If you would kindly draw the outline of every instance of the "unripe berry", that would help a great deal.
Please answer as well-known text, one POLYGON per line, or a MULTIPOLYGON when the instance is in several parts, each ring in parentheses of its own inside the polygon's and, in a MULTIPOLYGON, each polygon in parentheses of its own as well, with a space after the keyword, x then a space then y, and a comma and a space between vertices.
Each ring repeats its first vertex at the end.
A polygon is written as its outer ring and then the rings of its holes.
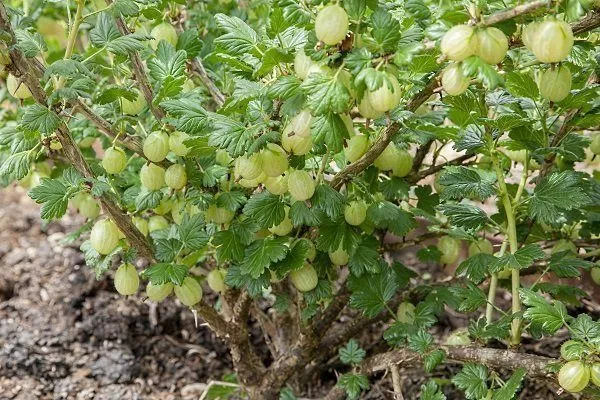
POLYGON ((507 38, 502 31, 494 27, 490 27, 488 28, 480 29, 476 31, 478 45, 476 54, 486 63, 494 65, 500 63, 504 58, 508 50, 508 42, 507 38))
POLYGON ((386 112, 395 108, 399 103, 401 99, 401 89, 397 79, 392 74, 387 74, 387 79, 384 79, 382 86, 374 91, 366 93, 370 104, 375 111, 386 112))
POLYGON ((590 145, 590 149, 592 153, 597 155, 600 154, 600 134, 595 134, 591 141, 590 145))
POLYGON ((292 221, 291 220, 288 216, 289 209, 286 206, 285 215, 285 216, 281 223, 277 225, 270 228, 269 229, 270 232, 278 236, 283 236, 287 235, 292 231, 293 227, 292 221))
POLYGON ((20 82, 13 74, 9 74, 6 79, 6 83, 7 89, 12 96, 18 99, 26 99, 31 97, 31 93, 27 87, 24 82, 20 82))
POLYGON ((182 157, 187 155, 190 149, 183 143, 189 139, 189 135, 183 132, 176 131, 169 134, 169 147, 172 152, 176 155, 182 157))
POLYGON ((289 153, 296 155, 304 155, 310 152, 312 148, 313 144, 312 137, 311 135, 306 136, 302 136, 295 134, 289 136, 288 129, 291 133, 291 129, 286 128, 282 134, 281 143, 283 148, 289 153))
POLYGON ((448 346, 467 346, 471 344, 471 340, 470 340, 468 331, 465 329, 457 329, 448 336, 445 343, 448 346))
POLYGON ((90 242, 92 246, 99 254, 104 255, 111 253, 117 246, 120 238, 120 233, 116 225, 110 219, 103 219, 95 223, 92 229, 90 237, 90 242))
POLYGON ((546 70, 541 74, 538 85, 540 90, 540 96, 553 102, 559 102, 566 98, 570 93, 572 77, 569 68, 561 64, 561 66, 554 68, 550 68, 546 70))
POLYGON ((161 302, 171 294, 173 290, 173 284, 169 282, 158 285, 154 285, 150 281, 146 287, 146 294, 149 299, 154 302, 161 302))
POLYGON ((191 307, 200 302, 202 298, 203 291, 201 286, 198 281, 193 278, 188 276, 184 280, 181 286, 174 285, 174 291, 176 296, 182 304, 191 307))
POLYGON ((251 180, 255 179, 261 175, 262 171, 262 159, 259 153, 254 153, 248 157, 242 156, 237 158, 235 164, 235 169, 236 175, 240 176, 245 179, 251 180))
POLYGON ((144 141, 143 146, 143 151, 146 158, 151 161, 156 163, 164 160, 169 152, 169 137, 166 132, 160 131, 156 131, 148 135, 144 141))
POLYGON ((537 59, 544 63, 556 63, 562 61, 567 58, 572 48, 574 41, 573 33, 571 27, 568 23, 554 19, 548 19, 537 26, 535 32, 535 39, 531 44, 531 49, 537 59))
POLYGON ((210 222, 214 222, 216 224, 226 224, 230 222, 234 217, 235 213, 225 208, 218 207, 212 203, 206 211, 206 220, 210 222))
POLYGON ((139 286, 139 277, 135 267, 129 263, 125 263, 120 266, 117 270, 115 274, 114 281, 115 288, 119 294, 126 296, 135 294, 138 290, 139 286))
POLYGON ((309 110, 306 109, 301 111, 291 119, 289 123, 284 130, 284 134, 290 135, 292 133, 299 136, 304 137, 310 136, 310 128, 313 118, 309 110))
POLYGON ((397 320, 402 323, 409 324, 413 324, 415 319, 415 311, 416 307, 411 303, 407 301, 403 301, 399 306, 397 312, 397 320))
POLYGON ((537 38, 537 33, 540 23, 538 22, 532 22, 523 28, 522 35, 522 41, 525 47, 531 51, 532 51, 533 45, 537 38))
POLYGON ((178 38, 177 37, 177 33, 174 26, 167 22, 163 22, 152 29, 151 34, 155 39, 151 41, 151 45, 153 49, 157 49, 160 40, 165 40, 173 46, 177 45, 178 38))
POLYGON ((456 262, 460 254, 460 247, 461 243, 460 240, 454 238, 449 236, 444 236, 438 240, 437 246, 441 253, 440 261, 444 264, 452 264, 456 262))
POLYGON ((313 242, 307 239, 304 239, 308 242, 309 248, 306 256, 307 260, 312 261, 315 259, 316 255, 316 248, 313 242))
POLYGON ((477 38, 474 29, 467 25, 458 25, 453 27, 448 31, 446 32, 441 41, 441 52, 451 60, 456 61, 461 61, 474 54, 477 49, 477 38))
POLYGON ((265 174, 269 177, 276 177, 281 175, 287 170, 289 165, 287 157, 287 154, 284 149, 277 145, 272 143, 268 143, 261 153, 262 163, 262 169, 265 174))
POLYGON ((598 387, 600 387, 600 363, 597 362, 591 366, 591 379, 594 384, 598 387))
POLYGON ((334 265, 340 266, 348 264, 350 258, 348 253, 340 247, 336 251, 328 253, 329 257, 331 261, 334 265))
POLYGON ((97 201, 90 195, 85 195, 80 200, 78 208, 80 213, 87 218, 92 219, 96 218, 100 212, 100 207, 97 201))
POLYGON ((348 15, 343 8, 336 4, 327 6, 320 11, 317 15, 315 23, 315 32, 318 39, 328 45, 335 45, 344 39, 348 31, 349 23, 348 15))
POLYGON ((147 220, 143 218, 139 217, 134 217, 133 216, 132 221, 135 227, 145 236, 147 236, 149 232, 149 225, 147 220))
POLYGON ((318 282, 318 276, 314 268, 310 264, 306 263, 301 269, 292 271, 290 273, 290 279, 292 283, 298 291, 303 292, 307 292, 313 290, 317 286, 318 282))
POLYGON ((165 186, 165 170, 161 167, 155 164, 152 163, 143 165, 140 171, 140 179, 143 186, 149 190, 158 190, 165 186))
POLYGON ((226 291, 227 287, 224 281, 225 277, 227 273, 225 270, 219 269, 213 269, 208 273, 207 278, 207 283, 211 290, 218 293, 222 293, 226 291))
POLYGON ((368 94, 365 94, 363 98, 358 105, 359 112, 364 118, 369 119, 376 119, 383 115, 383 112, 375 109, 372 105, 369 98, 368 94))
POLYGON ((393 169, 398 159, 398 149, 394 143, 390 143, 384 150, 375 160, 373 164, 381 171, 387 171, 393 169))
POLYGON ((294 63, 294 70, 297 77, 303 80, 308 76, 308 72, 314 63, 313 62, 310 57, 307 56, 302 48, 298 48, 295 54, 294 63))
POLYGON ((145 99, 141 93, 136 89, 134 89, 135 93, 136 93, 136 97, 133 101, 129 101, 129 100, 125 98, 121 98, 121 109, 124 114, 133 115, 139 115, 146 106, 147 104, 145 99))
POLYGON ((149 232, 152 232, 160 230, 166 229, 169 227, 169 223, 166 219, 165 217, 158 215, 157 216, 153 216, 149 218, 148 223, 148 228, 149 232))
POLYGON ((288 176, 286 175, 281 175, 277 177, 268 177, 264 182, 265 188, 271 193, 275 195, 282 195, 288 191, 288 184, 287 186, 288 176))
POLYGON ((295 199, 299 201, 304 201, 310 199, 313 195, 315 190, 316 184, 315 182, 308 172, 303 170, 293 170, 289 173, 288 180, 288 190, 291 196, 295 199))
POLYGON ((396 160, 392 170, 393 175, 399 177, 404 177, 408 175, 412 169, 413 163, 413 158, 411 154, 406 150, 401 149, 397 151, 396 160))
POLYGON ((362 224, 366 218, 367 209, 367 205, 364 201, 360 200, 361 201, 352 201, 345 207, 344 214, 346 222, 351 225, 357 226, 362 224))
POLYGON ((482 253, 485 254, 493 254, 493 244, 487 239, 481 238, 476 241, 471 243, 468 248, 468 253, 469 257, 482 253))
POLYGON ((351 163, 356 161, 362 157, 366 153, 369 148, 369 140, 368 136, 364 135, 357 135, 352 137, 347 141, 347 145, 344 150, 344 153, 347 161, 351 163))
POLYGON ((217 164, 228 167, 233 160, 232 158, 226 150, 222 149, 218 149, 215 156, 217 164))
POLYGON ((449 95, 454 96, 460 95, 466 91, 470 84, 470 79, 466 76, 464 74, 461 64, 457 63, 450 63, 444 70, 442 74, 442 87, 449 95))
POLYGON ((571 393, 577 393, 582 391, 589 383, 591 373, 589 367, 580 361, 570 361, 563 365, 558 374, 558 382, 562 388, 571 393))
POLYGON ((239 185, 246 188, 255 188, 265 181, 267 177, 262 171, 259 176, 257 178, 253 179, 240 179, 238 182, 239 185))
POLYGON ((118 174, 124 170, 126 166, 127 162, 126 156, 124 150, 120 148, 116 147, 112 147, 105 150, 104 156, 102 160, 102 165, 106 172, 110 174, 118 174))
POLYGON ((159 215, 164 215, 170 212, 173 206, 173 200, 169 197, 163 197, 158 205, 153 209, 154 213, 155 213, 159 215))
POLYGON ((178 190, 183 188, 187 183, 187 175, 186 170, 184 166, 180 164, 173 164, 166 170, 165 175, 165 182, 167 186, 173 189, 178 190))

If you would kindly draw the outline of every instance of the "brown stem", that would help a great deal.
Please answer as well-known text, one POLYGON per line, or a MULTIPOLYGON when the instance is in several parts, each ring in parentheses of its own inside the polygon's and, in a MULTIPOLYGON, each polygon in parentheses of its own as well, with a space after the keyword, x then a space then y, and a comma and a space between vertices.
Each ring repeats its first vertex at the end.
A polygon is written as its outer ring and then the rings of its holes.
POLYGON ((224 104, 225 100, 225 95, 221 91, 215 84, 209 76, 201 60, 196 58, 191 61, 192 68, 200 78, 203 84, 210 93, 218 108, 219 108, 224 104))

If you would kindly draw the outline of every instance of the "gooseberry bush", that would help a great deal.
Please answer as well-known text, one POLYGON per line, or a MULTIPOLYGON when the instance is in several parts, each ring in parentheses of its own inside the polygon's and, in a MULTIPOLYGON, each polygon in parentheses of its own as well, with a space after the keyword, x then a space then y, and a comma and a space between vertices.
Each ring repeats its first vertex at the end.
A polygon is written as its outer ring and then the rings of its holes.
POLYGON ((335 368, 338 378, 321 395, 322 399, 359 398, 370 390, 374 376, 390 369, 394 392, 402 398, 402 370, 421 367, 430 378, 446 364, 461 364, 447 380, 425 380, 419 390, 403 394, 411 399, 440 400, 451 385, 468 399, 508 400, 517 397, 525 379, 544 380, 553 390, 600 397, 600 324, 597 313, 584 311, 599 281, 600 176, 597 170, 600 147, 599 44, 600 6, 596 0, 484 1, 267 0, 254 2, 214 1, 14 1, 0 2, 0 58, 4 83, 0 128, 0 181, 4 186, 18 182, 40 206, 45 221, 78 211, 87 222, 68 239, 80 241, 86 262, 99 277, 112 275, 116 291, 137 301, 159 302, 176 297, 183 313, 190 309, 229 346, 240 392, 255 400, 305 396, 322 373, 335 368), (545 344, 549 337, 564 342, 556 359, 537 354, 531 343, 545 344), (450 312, 465 324, 449 334, 440 334, 450 312))

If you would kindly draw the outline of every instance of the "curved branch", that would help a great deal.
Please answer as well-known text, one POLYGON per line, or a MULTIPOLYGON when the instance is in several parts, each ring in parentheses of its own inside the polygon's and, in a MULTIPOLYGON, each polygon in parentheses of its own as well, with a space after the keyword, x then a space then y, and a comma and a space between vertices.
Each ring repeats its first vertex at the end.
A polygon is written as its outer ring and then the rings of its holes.
POLYGON ((194 58, 191 63, 192 68, 200 78, 203 84, 209 92, 219 109, 223 105, 226 99, 225 96, 209 76, 202 62, 199 58, 194 58))

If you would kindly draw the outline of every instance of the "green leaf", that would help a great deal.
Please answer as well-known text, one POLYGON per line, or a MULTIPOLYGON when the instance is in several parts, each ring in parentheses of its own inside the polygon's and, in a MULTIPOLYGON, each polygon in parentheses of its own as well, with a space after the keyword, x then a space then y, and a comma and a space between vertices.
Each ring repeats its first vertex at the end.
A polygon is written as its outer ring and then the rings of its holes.
POLYGON ((36 32, 32 32, 22 29, 15 29, 15 36, 17 40, 17 44, 16 47, 23 52, 24 56, 28 58, 32 58, 37 56, 47 51, 48 49, 44 40, 40 34, 36 32))
POLYGON ((378 48, 383 52, 394 51, 401 36, 402 29, 399 22, 395 19, 392 16, 389 12, 382 8, 377 8, 371 16, 371 22, 373 27, 372 34, 373 38, 378 45, 378 48))
POLYGON ((361 374, 356 374, 348 373, 341 376, 338 381, 338 386, 342 387, 345 391, 349 399, 357 399, 363 390, 367 390, 369 387, 369 381, 366 376, 361 374))
POLYGON ((0 177, 6 177, 12 180, 19 180, 23 178, 28 174, 30 167, 30 163, 33 157, 33 153, 29 150, 23 151, 10 155, 7 159, 6 158, 0 166, 0 177))
POLYGON ((337 250, 341 247, 351 255, 361 240, 360 234, 350 225, 346 223, 344 219, 339 220, 333 221, 329 220, 322 223, 319 227, 320 236, 318 237, 316 245, 318 249, 326 252, 330 251, 333 252, 337 250))
POLYGON ((118 37, 105 44, 106 48, 110 51, 115 54, 124 56, 131 52, 144 50, 145 48, 144 40, 146 40, 146 37, 141 35, 135 34, 129 34, 127 35, 118 37))
POLYGON ((446 353, 441 349, 437 349, 427 354, 423 357, 423 361, 425 370, 430 373, 439 365, 445 361, 446 357, 446 353))
POLYGON ((520 97, 524 97, 533 99, 537 99, 539 95, 538 87, 534 80, 529 73, 510 72, 506 74, 506 80, 505 84, 507 89, 513 96, 520 97))
POLYGON ((296 202, 292 204, 289 213, 289 218, 291 219, 294 226, 297 227, 305 225, 308 226, 316 226, 320 224, 322 220, 321 213, 314 209, 307 206, 305 202, 296 202))
POLYGON ((502 256, 497 258, 495 262, 489 266, 492 272, 499 272, 505 268, 511 268, 520 270, 527 268, 532 265, 534 261, 545 257, 545 254, 538 244, 529 244, 522 247, 513 254, 505 254, 502 256))
POLYGON ((467 167, 457 166, 451 166, 445 168, 438 181, 438 183, 444 186, 444 190, 441 195, 443 199, 459 199, 467 197, 480 200, 484 200, 494 194, 494 184, 496 181, 496 175, 492 172, 484 170, 467 167))
POLYGON ((367 211, 367 216, 378 228, 388 230, 399 236, 405 236, 416 224, 413 216, 392 203, 387 201, 379 201, 371 204, 367 211))
POLYGON ((288 272, 297 270, 303 267, 306 261, 310 246, 308 239, 300 239, 293 244, 285 258, 273 265, 271 269, 276 271, 278 277, 283 278, 288 272))
POLYGON ((350 300, 350 305, 361 310, 366 317, 370 318, 374 317, 385 309, 387 302, 391 300, 395 294, 397 289, 396 281, 393 276, 393 272, 388 268, 376 274, 369 274, 365 276, 358 277, 351 275, 348 281, 348 286, 352 293, 350 300))
POLYGON ((570 330, 572 338, 578 340, 591 343, 595 342, 596 343, 600 342, 600 321, 594 321, 590 315, 586 314, 579 314, 575 320, 571 322, 570 326, 570 330))
POLYGON ((262 62, 259 68, 255 72, 255 76, 261 77, 269 73, 277 66, 282 63, 289 63, 294 61, 294 57, 292 54, 275 47, 272 47, 265 51, 261 59, 262 62))
POLYGON ((217 207, 225 208, 231 211, 236 211, 246 203, 247 199, 244 193, 235 190, 233 191, 225 192, 221 193, 217 199, 216 203, 217 207))
POLYGON ((495 67, 486 63, 478 56, 470 56, 462 62, 464 73, 469 76, 475 76, 490 90, 495 88, 503 83, 503 80, 501 76, 497 71, 495 67))
POLYGON ((259 45, 260 42, 257 33, 243 21, 237 17, 232 17, 222 14, 215 14, 215 20, 219 28, 227 32, 226 33, 216 38, 215 43, 216 45, 232 55, 240 56, 246 53, 255 52, 259 45))
POLYGON ((116 16, 123 16, 128 17, 138 15, 139 11, 139 8, 135 2, 131 0, 117 0, 113 2, 111 10, 112 14, 116 16))
POLYGON ((143 186, 138 195, 136 196, 135 201, 136 210, 141 211, 154 208, 158 206, 163 196, 162 192, 158 190, 154 191, 147 190, 143 186))
POLYGON ((218 260, 222 262, 230 260, 240 261, 243 259, 245 246, 243 242, 240 241, 238 236, 233 230, 228 230, 224 231, 220 231, 215 234, 212 240, 213 245, 216 246, 218 260))
POLYGON ((244 154, 254 139, 255 132, 239 122, 222 115, 210 113, 209 122, 210 120, 209 139, 208 145, 225 149, 233 158, 244 154))
POLYGON ((485 293, 478 287, 474 283, 468 282, 465 287, 459 287, 457 286, 450 288, 451 292, 457 296, 460 300, 460 304, 458 307, 458 312, 474 312, 480 307, 487 303, 487 297, 485 293))
POLYGON ((342 215, 343 213, 346 202, 345 197, 339 192, 334 189, 329 185, 325 184, 322 184, 316 187, 315 192, 311 200, 313 207, 322 211, 332 219, 336 219, 342 215))
POLYGON ((466 363, 460 373, 459 373, 453 377, 452 381, 455 386, 464 391, 467 399, 478 400, 483 399, 487 396, 488 387, 487 383, 488 371, 484 365, 470 363, 466 363))
POLYGON ((544 178, 535 188, 529 202, 529 214, 540 222, 547 224, 551 224, 555 222, 561 212, 580 208, 590 203, 590 197, 584 190, 580 175, 572 171, 564 171, 551 174, 544 178))
POLYGON ((580 269, 588 270, 595 265, 578 257, 570 251, 564 251, 558 253, 552 254, 548 266, 552 272, 560 278, 575 278, 580 276, 580 269))
POLYGON ((210 121, 208 117, 208 113, 198 102, 191 99, 179 99, 175 100, 169 100, 161 102, 160 105, 173 116, 177 117, 176 126, 177 130, 185 132, 195 136, 210 127, 210 121))
POLYGON ((170 78, 177 81, 180 88, 186 79, 185 75, 186 55, 185 51, 181 50, 177 51, 171 44, 165 41, 161 41, 158 45, 155 56, 147 61, 150 76, 156 84, 160 84, 170 78))
POLYGON ((58 128, 61 123, 61 119, 51 110, 39 104, 34 104, 28 107, 27 107, 21 121, 21 128, 27 131, 38 132, 42 134, 47 135, 51 134, 58 128))
POLYGON ((42 204, 41 211, 41 217, 45 220, 62 217, 66 212, 69 199, 73 193, 69 186, 61 179, 56 179, 42 178, 40 184, 29 191, 29 195, 37 204, 42 204))
POLYGON ((516 395, 527 372, 525 368, 518 368, 504 384, 500 389, 496 390, 491 400, 510 400, 514 399, 516 395))
POLYGON ((431 380, 425 384, 421 386, 421 391, 420 400, 446 400, 446 396, 441 392, 440 393, 439 388, 435 381, 431 380))
POLYGON ((96 20, 96 24, 89 34, 89 38, 93 45, 99 48, 107 46, 111 41, 116 39, 120 37, 121 35, 112 17, 108 13, 104 12, 99 14, 96 20))
POLYGON ((192 59, 198 56, 202 50, 203 44, 200 39, 200 35, 196 27, 191 29, 186 29, 179 34, 177 43, 176 50, 180 50, 185 51, 186 55, 188 59, 192 59))
POLYGON ((184 245, 187 250, 192 251, 200 250, 207 245, 210 239, 209 235, 205 231, 205 225, 204 220, 201 214, 190 216, 188 214, 184 214, 183 218, 179 226, 179 236, 184 245))
POLYGON ((544 333, 553 334, 561 328, 569 317, 566 308, 563 303, 556 301, 550 302, 542 296, 528 289, 522 288, 519 290, 522 303, 528 307, 524 314, 524 318, 530 321, 534 325, 539 327, 544 333))
POLYGON ((168 263, 159 263, 148 268, 141 273, 142 277, 150 280, 153 285, 161 285, 169 282, 179 286, 181 285, 188 274, 188 268, 184 265, 180 265, 168 263))
POLYGON ((288 254, 288 247, 284 244, 288 241, 286 237, 279 237, 275 238, 270 238, 260 239, 252 243, 245 251, 244 259, 240 265, 242 273, 250 275, 251 277, 255 279, 261 276, 268 267, 273 263, 281 260, 288 254))
POLYGON ((350 95, 348 90, 340 79, 338 75, 330 76, 325 74, 313 73, 308 76, 301 85, 307 97, 307 104, 313 114, 317 116, 329 113, 342 113, 346 111, 350 102, 350 95))
POLYGON ((360 243, 350 258, 348 266, 353 275, 360 276, 366 273, 377 273, 380 269, 380 262, 382 261, 378 251, 379 247, 379 243, 375 237, 369 236, 360 243))
POLYGON ((471 257, 460 263, 455 272, 456 276, 465 276, 476 284, 481 283, 489 273, 490 264, 491 265, 496 262, 496 258, 492 255, 484 253, 480 253, 471 257))
POLYGON ((325 114, 314 117, 311 126, 311 132, 313 136, 313 141, 316 146, 327 146, 327 149, 333 153, 339 152, 343 149, 344 143, 344 139, 350 137, 346 126, 340 115, 335 113, 327 113, 325 114))
POLYGON ((483 210, 478 207, 468 204, 460 203, 462 204, 444 204, 439 206, 439 208, 445 215, 449 217, 450 223, 458 227, 468 230, 480 231, 484 227, 488 220, 487 214, 483 210))
POLYGON ((350 365, 356 365, 360 363, 365 358, 366 353, 360 346, 356 339, 351 339, 346 345, 339 350, 340 361, 345 364, 350 365))
POLYGON ((112 260, 114 256, 122 250, 122 246, 117 246, 111 253, 105 256, 101 256, 91 245, 91 241, 87 240, 81 244, 80 249, 83 253, 86 264, 94 269, 96 279, 100 279, 101 276, 109 269, 112 264, 112 260))
POLYGON ((182 247, 182 242, 174 238, 154 238, 154 244, 156 249, 155 254, 157 260, 163 263, 169 263, 173 261, 179 252, 182 247))
POLYGON ((285 204, 282 200, 281 196, 274 195, 265 191, 250 198, 243 209, 243 213, 249 217, 261 227, 264 228, 270 228, 279 224, 285 219, 285 204))

